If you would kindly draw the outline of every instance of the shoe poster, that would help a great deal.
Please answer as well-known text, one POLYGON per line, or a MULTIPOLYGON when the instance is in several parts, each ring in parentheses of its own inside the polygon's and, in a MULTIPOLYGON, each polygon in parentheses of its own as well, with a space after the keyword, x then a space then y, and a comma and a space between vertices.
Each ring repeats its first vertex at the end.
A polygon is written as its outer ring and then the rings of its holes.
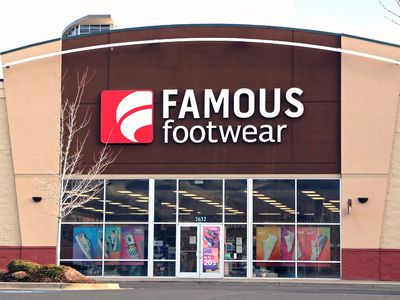
POLYGON ((280 232, 281 228, 278 226, 270 226, 266 227, 256 227, 256 260, 280 260, 281 258, 280 243, 281 245, 281 236, 280 232))
POLYGON ((118 259, 120 258, 121 246, 121 227, 119 226, 106 226, 105 233, 105 258, 110 259, 118 259))
POLYGON ((219 272, 220 268, 220 257, 219 246, 220 242, 219 231, 219 226, 202 226, 203 230, 202 234, 203 238, 202 242, 203 252, 203 257, 202 266, 203 272, 219 272))
POLYGON ((284 226, 282 227, 281 228, 281 248, 280 246, 281 252, 281 260, 292 260, 294 259, 295 247, 295 236, 294 227, 284 226))
POLYGON ((144 245, 144 230, 142 225, 130 225, 128 226, 122 226, 121 233, 121 259, 144 259, 143 251, 144 245))
POLYGON ((309 261, 330 261, 330 247, 331 249, 330 240, 330 227, 320 227, 298 226, 298 241, 299 245, 298 256, 298 260, 309 261))
POLYGON ((101 250, 102 246, 102 228, 97 226, 77 226, 73 228, 73 259, 102 259, 102 254, 101 250))

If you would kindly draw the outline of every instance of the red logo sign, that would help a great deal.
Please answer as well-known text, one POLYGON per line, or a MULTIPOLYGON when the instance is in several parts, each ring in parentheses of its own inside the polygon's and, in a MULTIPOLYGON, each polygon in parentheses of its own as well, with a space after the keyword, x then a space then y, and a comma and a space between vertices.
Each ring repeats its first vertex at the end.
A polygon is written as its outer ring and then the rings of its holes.
POLYGON ((153 95, 152 91, 120 90, 104 90, 101 95, 101 142, 110 144, 129 143, 151 143, 153 140, 153 95))

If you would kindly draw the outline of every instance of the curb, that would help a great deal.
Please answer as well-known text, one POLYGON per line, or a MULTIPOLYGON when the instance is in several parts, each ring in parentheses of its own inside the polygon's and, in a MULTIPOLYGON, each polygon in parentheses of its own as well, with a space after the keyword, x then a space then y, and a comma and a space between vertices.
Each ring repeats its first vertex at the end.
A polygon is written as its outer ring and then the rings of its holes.
POLYGON ((56 290, 60 289, 67 290, 112 290, 120 288, 118 283, 96 283, 92 284, 84 283, 44 283, 16 282, 12 283, 6 282, 0 282, 0 290, 33 290, 37 289, 42 290, 56 290))

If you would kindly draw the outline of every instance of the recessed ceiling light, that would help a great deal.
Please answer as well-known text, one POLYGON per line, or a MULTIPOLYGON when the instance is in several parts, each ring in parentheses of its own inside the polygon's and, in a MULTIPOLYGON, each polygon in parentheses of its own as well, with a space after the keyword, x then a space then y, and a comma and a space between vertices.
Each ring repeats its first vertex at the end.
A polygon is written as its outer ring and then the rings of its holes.
POLYGON ((196 194, 186 193, 182 193, 183 196, 190 197, 196 197, 197 195, 196 194))
POLYGON ((260 193, 258 191, 254 190, 253 193, 253 194, 260 193))
POLYGON ((264 202, 269 203, 275 203, 278 201, 271 199, 267 200, 263 200, 264 202))
POLYGON ((146 212, 148 211, 144 209, 140 209, 138 211, 142 212, 146 212))
POLYGON ((274 206, 282 205, 282 203, 278 202, 274 203, 269 203, 274 206))
POLYGON ((208 203, 213 201, 211 200, 206 199, 202 200, 198 200, 201 202, 208 203))
POLYGON ((272 213, 266 212, 262 212, 260 213, 259 214, 259 215, 272 216, 277 216, 282 214, 280 213, 272 213))
POLYGON ((101 198, 100 197, 93 196, 88 198, 91 200, 100 200, 101 198))
POLYGON ((171 204, 169 205, 165 205, 168 207, 175 208, 177 206, 175 205, 171 204))
POLYGON ((141 208, 135 207, 131 207, 128 209, 133 210, 139 210, 141 208))
POLYGON ((313 194, 317 192, 310 190, 305 190, 301 192, 307 194, 313 194))
POLYGON ((342 201, 338 200, 329 200, 329 202, 334 203, 339 203, 342 201))
POLYGON ((221 203, 215 202, 210 202, 207 204, 212 205, 216 205, 221 203))
POLYGON ((287 206, 285 205, 277 205, 274 207, 281 208, 287 208, 287 206))
POLYGON ((254 196, 259 197, 264 197, 265 195, 261 193, 253 193, 254 196))
POLYGON ((186 209, 183 211, 188 212, 194 212, 194 210, 190 209, 186 209))
POLYGON ((304 216, 313 216, 316 214, 312 213, 303 213, 304 216))
POLYGON ((129 205, 119 205, 120 207, 129 208, 131 206, 129 205))
POLYGON ((166 202, 161 202, 162 205, 170 205, 172 203, 166 202))
POLYGON ((112 205, 120 205, 123 203, 117 202, 110 202, 107 204, 112 205))
POLYGON ((191 198, 197 200, 206 199, 204 197, 196 196, 197 197, 193 197, 191 198))
POLYGON ((106 212, 106 214, 114 214, 114 212, 106 212))
POLYGON ((311 197, 311 199, 316 200, 323 200, 326 198, 322 197, 311 197))
POLYGON ((134 201, 144 203, 149 201, 147 200, 141 199, 137 199, 134 201))
POLYGON ((134 197, 139 197, 143 196, 143 194, 133 193, 127 195, 134 197))
POLYGON ((148 213, 142 212, 140 213, 128 213, 131 215, 145 215, 148 213))
POLYGON ((257 197, 258 199, 263 200, 267 200, 272 199, 270 197, 262 196, 261 197, 257 197))
POLYGON ((183 191, 174 191, 174 193, 185 194, 189 192, 185 191, 181 190, 183 191))
POLYGON ((219 204, 218 205, 214 205, 215 207, 222 208, 224 206, 219 204))

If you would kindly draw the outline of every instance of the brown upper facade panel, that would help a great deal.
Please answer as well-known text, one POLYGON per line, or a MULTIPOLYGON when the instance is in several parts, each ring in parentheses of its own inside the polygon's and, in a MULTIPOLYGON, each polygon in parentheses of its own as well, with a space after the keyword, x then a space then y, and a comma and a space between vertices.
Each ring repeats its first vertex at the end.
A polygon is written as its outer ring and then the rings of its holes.
MULTIPOLYGON (((100 142, 100 99, 102 90, 152 90, 154 97, 154 142, 147 145, 110 145, 119 154, 112 166, 107 169, 107 173, 131 174, 156 173, 162 174, 269 173, 275 174, 296 173, 314 173, 327 174, 340 172, 340 54, 336 53, 288 46, 233 42, 186 42, 182 43, 152 44, 109 48, 64 55, 62 61, 64 75, 63 82, 65 97, 73 97, 75 90, 76 74, 87 68, 95 75, 86 89, 82 103, 84 110, 89 109, 92 117, 89 125, 91 132, 83 155, 86 166, 91 166, 93 155, 103 146, 100 142), (255 115, 250 119, 239 119, 232 115, 229 119, 221 119, 221 114, 212 114, 210 119, 195 120, 189 116, 180 120, 176 119, 179 108, 171 108, 170 118, 189 128, 196 125, 204 126, 209 121, 225 126, 267 125, 288 124, 280 143, 261 143, 247 144, 242 141, 237 143, 213 144, 206 142, 199 144, 188 143, 180 144, 163 142, 162 94, 164 89, 178 89, 178 96, 173 96, 177 103, 181 102, 186 89, 194 89, 200 113, 204 110, 202 101, 204 89, 211 89, 217 94, 222 89, 229 89, 231 97, 238 88, 250 88, 257 95, 260 88, 267 88, 267 107, 271 110, 274 88, 281 88, 281 113, 277 118, 266 120, 259 115, 257 100, 255 115), (304 92, 300 100, 304 103, 305 113, 298 119, 288 119, 283 112, 289 107, 285 100, 285 91, 292 87, 300 87, 304 92)), ((101 44, 141 40, 194 37, 227 37, 265 39, 302 42, 334 47, 340 46, 340 36, 307 32, 299 33, 294 30, 231 26, 179 26, 173 27, 128 30, 63 40, 63 50, 101 44)))

